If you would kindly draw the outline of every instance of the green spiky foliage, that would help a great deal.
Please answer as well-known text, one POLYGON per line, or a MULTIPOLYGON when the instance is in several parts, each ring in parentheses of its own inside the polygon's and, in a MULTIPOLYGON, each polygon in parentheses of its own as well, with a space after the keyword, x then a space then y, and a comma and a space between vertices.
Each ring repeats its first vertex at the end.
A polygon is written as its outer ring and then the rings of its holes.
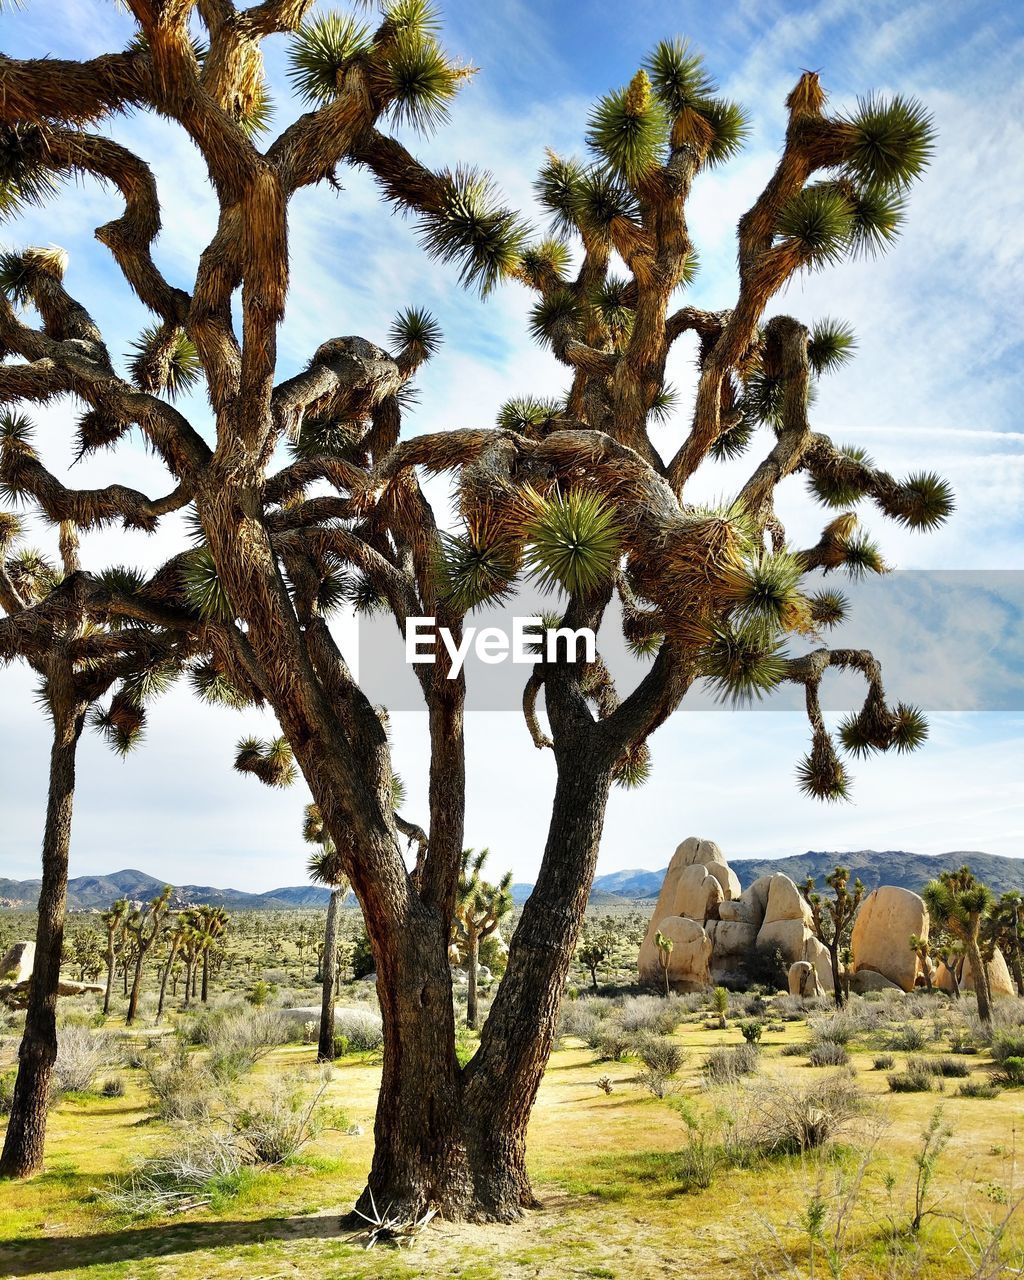
POLYGON ((716 97, 717 85, 706 69, 702 56, 691 49, 687 42, 676 39, 660 42, 645 62, 654 93, 670 117, 675 119, 692 111, 701 117, 710 130, 710 141, 704 163, 708 167, 723 163, 739 151, 749 134, 749 121, 742 109, 734 102, 716 97))
POLYGON ((741 623, 762 624, 774 631, 806 630, 809 622, 809 606, 800 589, 803 569, 798 558, 789 552, 766 553, 762 552, 729 576, 728 583, 734 604, 734 616, 741 623))
POLYGON ((409 307, 403 310, 396 316, 389 330, 389 341, 393 348, 404 348, 412 353, 417 362, 428 360, 437 352, 443 341, 441 326, 426 309, 409 307))
POLYGON ((859 446, 841 444, 837 451, 842 458, 856 465, 844 468, 842 462, 828 470, 810 476, 808 486, 819 502, 828 507, 844 509, 857 503, 868 491, 868 480, 860 468, 871 468, 875 465, 866 450, 859 446))
POLYGON ((441 262, 458 264, 460 281, 466 288, 476 288, 483 295, 488 294, 499 281, 516 270, 530 236, 530 229, 513 210, 500 204, 492 178, 471 168, 461 166, 453 170, 445 170, 439 175, 445 189, 443 208, 420 224, 420 240, 428 254, 441 262))
POLYGON ((857 107, 847 118, 852 135, 846 154, 845 169, 863 187, 902 191, 919 178, 929 163, 934 151, 934 128, 931 116, 919 101, 901 95, 885 100, 875 94, 858 99, 857 107))
POLYGON ((468 73, 463 69, 451 63, 434 37, 419 30, 409 28, 399 33, 388 55, 386 76, 389 115, 396 124, 409 124, 423 132, 431 132, 447 120, 449 105, 468 73))
POLYGON ((663 161, 668 139, 668 121, 660 102, 652 92, 651 83, 645 71, 641 70, 636 74, 628 87, 603 96, 590 113, 587 145, 600 155, 615 174, 631 185, 639 182, 663 161))
POLYGON ((625 752, 614 767, 612 777, 615 784, 625 789, 636 789, 641 787, 649 780, 652 770, 652 762, 649 748, 646 743, 641 743, 625 752))
POLYGON ((356 613, 365 616, 371 616, 378 612, 382 611, 389 606, 386 597, 364 574, 355 574, 350 580, 350 587, 349 594, 352 605, 356 613))
POLYGON ((786 668, 780 639, 759 621, 738 621, 716 624, 700 655, 700 671, 717 700, 735 705, 745 705, 762 698, 776 688, 784 677, 786 668))
POLYGON ((252 774, 267 786, 280 789, 290 786, 296 780, 297 772, 290 746, 284 737, 267 741, 254 737, 246 737, 237 744, 234 767, 239 772, 252 774))
POLYGON ((273 101, 265 82, 259 82, 245 110, 238 114, 238 123, 248 138, 255 140, 269 128, 275 113, 273 101))
POLYGON ((668 422, 676 410, 680 399, 678 391, 669 384, 664 384, 655 395, 648 410, 649 416, 654 423, 661 424, 668 422))
POLYGON ((118 566, 108 566, 95 575, 98 582, 109 591, 128 597, 136 596, 142 591, 146 583, 146 576, 142 571, 130 566, 118 566))
POLYGON ((847 769, 838 756, 831 738, 824 729, 815 728, 810 751, 797 765, 797 780, 799 791, 812 798, 829 802, 836 802, 849 799, 851 784, 847 769))
POLYGON ((828 898, 817 891, 814 877, 809 875, 802 888, 812 913, 812 927, 815 937, 828 949, 832 969, 835 1003, 840 1007, 846 1002, 848 991, 842 972, 843 959, 848 953, 854 919, 865 892, 865 887, 858 877, 851 886, 849 882, 850 872, 845 866, 836 866, 825 878, 825 884, 832 892, 828 898))
POLYGON ((241 709, 251 704, 250 698, 233 684, 213 660, 206 660, 192 665, 188 671, 188 681, 193 692, 203 701, 209 704, 223 706, 233 709, 241 709))
POLYGON ((474 609, 486 601, 502 600, 512 589, 521 559, 519 549, 496 529, 485 523, 470 525, 461 535, 443 534, 441 563, 439 569, 440 594, 462 612, 474 609))
POLYGON ((717 461, 724 461, 734 459, 743 455, 749 447, 758 423, 746 418, 742 418, 717 436, 710 451, 712 457, 717 461))
POLYGON ((189 604, 204 620, 226 622, 235 620, 236 613, 219 578, 212 553, 208 547, 202 546, 189 553, 182 571, 182 585, 189 604))
POLYGON ((865 534, 856 533, 842 540, 843 562, 844 567, 851 578, 857 580, 864 578, 868 573, 881 574, 889 571, 878 544, 865 534))
POLYGON ((538 501, 536 514, 527 528, 527 567, 542 590, 560 589, 571 595, 589 596, 610 582, 618 565, 622 544, 621 532, 613 508, 600 494, 579 488, 538 501))
POLYGON ((592 299, 592 304, 598 312, 603 323, 607 328, 613 344, 617 346, 631 334, 635 312, 628 300, 630 286, 628 281, 616 276, 608 276, 602 282, 592 299))
POLYGON ((531 334, 536 341, 543 344, 551 342, 563 328, 576 328, 581 318, 581 307, 576 295, 570 288, 559 288, 542 297, 532 308, 529 317, 529 326, 531 334))
POLYGON ((34 548, 16 547, 6 562, 6 569, 13 584, 23 599, 33 603, 40 601, 61 582, 63 576, 60 569, 55 565, 41 552, 34 548))
POLYGON ((0 222, 15 217, 28 208, 40 205, 53 196, 59 188, 59 181, 53 173, 38 162, 44 144, 40 130, 36 125, 6 124, 0 127, 0 222))
POLYGON ((325 618, 329 618, 348 605, 350 599, 351 581, 347 572, 338 565, 331 565, 325 569, 315 596, 316 611, 325 618))
POLYGON ((366 53, 371 46, 372 34, 369 27, 346 15, 327 13, 305 23, 293 37, 289 51, 288 77, 297 96, 311 106, 319 106, 332 100, 337 94, 345 68, 356 57, 366 53))
POLYGON ((23 534, 23 522, 16 513, 0 510, 0 557, 6 556, 9 551, 21 538, 23 534))
POLYGON ((523 397, 509 400, 502 405, 497 417, 498 428, 530 434, 542 433, 547 429, 554 427, 565 412, 564 404, 554 399, 523 397))
POLYGON ((844 322, 827 317, 818 321, 812 328, 807 349, 808 361, 815 374, 819 376, 833 372, 852 359, 857 345, 856 337, 852 328, 844 322))
POLYGON ((801 266, 808 269, 819 269, 839 262, 847 250, 853 230, 853 215, 849 200, 831 184, 813 184, 806 187, 782 207, 777 222, 777 232, 782 246, 792 250, 801 266))
POLYGON ((539 288, 553 280, 561 280, 571 264, 572 256, 569 246, 563 241, 557 238, 546 238, 535 245, 528 247, 521 257, 522 269, 530 283, 539 288))
POLYGON ((886 513, 906 526, 919 530, 930 530, 944 523, 955 509, 955 500, 951 484, 934 472, 914 473, 901 483, 897 500, 886 504, 886 513))
POLYGON ((872 257, 881 255, 899 238, 905 218, 907 204, 901 195, 876 188, 871 188, 848 195, 852 218, 850 237, 850 247, 854 256, 872 257))
POLYGON ((816 625, 831 628, 841 624, 847 616, 849 605, 847 598, 838 591, 827 590, 811 594, 809 601, 812 620, 816 625))
POLYGON ((559 234, 564 235, 574 232, 577 227, 577 221, 585 175, 585 167, 575 159, 565 160, 549 150, 546 162, 542 167, 534 184, 534 190, 538 200, 552 215, 553 227, 559 234))
POLYGON ((987 918, 994 905, 994 896, 988 886, 978 879, 967 865, 953 871, 945 871, 925 886, 923 895, 931 923, 960 943, 971 966, 978 1006, 978 1015, 983 1023, 990 1024, 992 1019, 991 1000, 987 971, 982 955, 981 944, 987 918))
POLYGON ((854 756, 865 757, 875 751, 895 749, 899 754, 906 754, 919 748, 928 737, 928 722, 923 712, 917 707, 901 702, 891 711, 870 698, 862 711, 846 717, 841 721, 838 731, 844 749, 854 756))
POLYGON ((164 351, 165 333, 161 326, 149 326, 144 329, 137 340, 131 344, 129 358, 133 380, 138 384, 143 384, 147 370, 151 368, 155 356, 158 360, 161 377, 159 389, 173 399, 197 386, 203 378, 203 367, 195 346, 183 329, 175 330, 170 346, 164 351))

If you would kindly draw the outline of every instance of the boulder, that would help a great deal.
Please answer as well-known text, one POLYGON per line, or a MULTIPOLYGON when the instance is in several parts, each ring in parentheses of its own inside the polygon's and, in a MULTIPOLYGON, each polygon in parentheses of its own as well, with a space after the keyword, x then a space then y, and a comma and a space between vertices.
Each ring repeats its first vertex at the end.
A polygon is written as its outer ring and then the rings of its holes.
POLYGON ((790 966, 788 973, 788 986, 790 995, 803 998, 819 995, 817 976, 814 965, 808 961, 797 961, 790 966))
POLYGON ((742 922, 750 925, 756 933, 759 922, 755 920, 750 904, 740 899, 728 899, 721 902, 718 909, 720 921, 742 922))
POLYGON ((923 899, 917 894, 902 887, 883 885, 871 892, 861 903, 854 922, 851 939, 854 972, 869 970, 886 977, 893 984, 908 992, 914 989, 920 967, 919 959, 909 946, 909 939, 913 935, 928 939, 928 913, 923 899))
MULTIPOLYGON (((1016 989, 1004 957, 997 948, 992 959, 986 966, 989 982, 990 993, 993 998, 1012 997, 1016 995, 1016 989)), ((951 992, 953 988, 952 980, 944 964, 940 964, 934 978, 934 985, 942 990, 951 992)), ((965 957, 960 982, 960 990, 974 990, 974 979, 969 958, 965 957)))
POLYGON ((810 935, 803 921, 799 919, 784 919, 763 924, 757 935, 757 947, 778 946, 786 962, 790 964, 805 960, 806 945, 810 935))
POLYGON ((746 973, 748 961, 756 943, 756 929, 744 921, 708 920, 705 930, 712 942, 711 976, 714 982, 719 983, 730 980, 742 981, 746 973))
POLYGON ((707 872, 718 880, 721 887, 723 900, 734 900, 739 898, 741 893, 741 885, 736 873, 723 861, 705 864, 707 872))
POLYGON ((0 981, 16 985, 31 979, 35 950, 35 943, 31 941, 19 941, 11 945, 0 960, 0 981))
POLYGON ((771 875, 765 875, 754 881, 740 896, 740 900, 751 922, 759 928, 765 919, 768 898, 772 881, 775 877, 771 875))
POLYGON ((862 995, 872 992, 891 990, 904 990, 901 986, 884 975, 874 970, 866 968, 860 968, 853 973, 850 980, 850 991, 862 995))
POLYGON ((815 936, 811 935, 805 938, 804 953, 804 959, 814 965, 819 985, 824 992, 832 993, 834 986, 831 964, 831 959, 827 948, 815 936))
POLYGON ((677 848, 670 864, 670 869, 674 866, 683 867, 696 864, 707 865, 713 864, 718 865, 726 862, 719 847, 715 842, 696 837, 687 837, 677 848))
POLYGON ((669 959, 668 974, 669 983, 675 990, 688 991, 702 990, 710 984, 710 963, 712 951, 712 942, 702 925, 693 919, 677 916, 670 916, 661 920, 649 939, 645 938, 640 950, 639 965, 641 977, 647 981, 659 983, 664 979, 654 938, 659 931, 672 940, 674 945, 669 959))
POLYGON ((809 904, 795 883, 786 875, 779 873, 771 876, 763 924, 767 925, 783 921, 800 921, 809 928, 813 919, 809 904))
POLYGON ((702 924, 711 917, 717 917, 719 904, 724 896, 721 883, 716 876, 710 874, 703 864, 692 864, 681 869, 677 882, 671 910, 667 914, 695 919, 702 924))

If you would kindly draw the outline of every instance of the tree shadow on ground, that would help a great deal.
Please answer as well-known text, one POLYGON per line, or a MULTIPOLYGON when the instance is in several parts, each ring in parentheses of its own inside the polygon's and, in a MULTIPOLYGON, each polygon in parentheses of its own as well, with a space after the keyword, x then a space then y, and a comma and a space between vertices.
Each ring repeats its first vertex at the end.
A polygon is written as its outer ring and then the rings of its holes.
POLYGON ((272 1241, 344 1239, 352 1235, 351 1228, 343 1226, 340 1212, 328 1214, 278 1218, 157 1225, 96 1234, 26 1239, 14 1244, 0 1244, 0 1277, 19 1277, 73 1270, 77 1274, 94 1265, 106 1265, 160 1258, 228 1246, 252 1246, 272 1241))

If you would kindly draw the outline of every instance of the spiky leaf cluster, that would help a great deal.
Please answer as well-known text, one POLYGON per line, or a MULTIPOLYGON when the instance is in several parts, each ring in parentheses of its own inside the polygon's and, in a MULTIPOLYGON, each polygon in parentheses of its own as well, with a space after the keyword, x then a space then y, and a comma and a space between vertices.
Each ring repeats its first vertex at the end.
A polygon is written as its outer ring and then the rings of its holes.
POLYGON ((453 171, 445 170, 439 175, 446 191, 441 209, 425 219, 420 228, 420 239, 427 252, 440 261, 459 263, 459 280, 465 287, 476 287, 484 296, 504 277, 516 270, 529 236, 529 229, 514 211, 500 204, 492 177, 470 168, 460 167, 453 171))
POLYGON ((347 15, 327 13, 304 24, 294 36, 289 53, 288 77, 297 96, 307 104, 318 106, 330 101, 337 95, 345 68, 353 59, 369 51, 372 41, 370 28, 347 15))
POLYGON ((234 620, 236 613, 220 580, 212 553, 208 547, 203 546, 188 554, 182 573, 182 582, 184 593, 189 604, 205 621, 220 622, 229 622, 234 620))
POLYGON ((195 387, 203 377, 203 367, 196 348, 184 329, 176 329, 169 338, 163 326, 147 326, 131 345, 129 358, 132 377, 137 385, 146 385, 152 372, 158 375, 158 389, 173 399, 195 387))
MULTIPOLYGON (((749 133, 749 121, 737 103, 715 97, 717 85, 706 69, 701 55, 693 51, 684 40, 661 41, 645 61, 655 95, 671 118, 685 127, 690 113, 700 117, 709 132, 704 163, 709 166, 724 162, 738 152, 749 133)), ((684 141, 676 132, 672 143, 684 141)))
POLYGON ((465 70, 451 63, 434 36, 413 27, 399 32, 387 54, 386 93, 389 100, 388 114, 396 124, 409 124, 423 132, 429 132, 447 121, 449 105, 467 74, 465 70))
POLYGON ((543 591, 558 588, 571 595, 588 596, 610 582, 618 565, 622 547, 622 534, 613 509, 600 493, 579 489, 538 500, 535 514, 527 529, 527 567, 543 591))
POLYGON ((503 404, 497 416, 498 428, 530 434, 537 434, 554 427, 565 412, 565 406, 559 400, 529 397, 511 399, 503 404))
POLYGON ((297 775, 290 745, 284 737, 266 741, 251 736, 238 742, 234 766, 237 771, 254 775, 267 786, 284 789, 293 783, 297 775))
POLYGON ((409 307, 400 312, 395 318, 389 330, 389 341, 393 347, 408 349, 419 362, 429 359, 436 353, 443 341, 442 331, 439 324, 429 312, 421 308, 409 307))
POLYGON ((875 463, 861 446, 843 445, 838 447, 839 459, 826 468, 817 468, 808 481, 809 488, 819 502, 828 507, 841 509, 854 505, 869 491, 870 477, 865 474, 864 468, 871 469, 875 463))
POLYGON ((668 121, 660 102, 651 91, 651 83, 645 71, 641 70, 636 74, 628 87, 603 96, 592 110, 588 123, 587 143, 607 164, 613 173, 632 186, 643 180, 664 158, 668 137, 668 121))
POLYGON ((832 802, 849 799, 850 779, 846 769, 836 752, 830 736, 824 730, 816 729, 813 738, 811 750, 798 766, 797 771, 798 788, 805 794, 816 799, 832 802))
POLYGON ((840 592, 828 590, 813 594, 809 600, 812 620, 817 625, 831 628, 837 626, 845 620, 848 610, 848 600, 840 592))
POLYGON ((704 645, 700 655, 700 670, 717 700, 737 705, 744 705, 761 699, 777 687, 785 673, 785 661, 780 640, 761 621, 737 621, 730 623, 719 623, 714 626, 710 640, 704 645))
POLYGON ((762 552, 747 563, 723 575, 732 602, 734 617, 741 623, 763 624, 773 630, 806 631, 810 624, 810 614, 808 602, 801 592, 800 585, 804 570, 796 556, 787 552, 770 553, 762 552))
POLYGON ((188 669, 188 681, 193 691, 200 699, 208 704, 240 709, 250 704, 250 699, 229 680, 213 660, 206 660, 195 664, 188 669))
POLYGON ((461 612, 472 610, 488 600, 501 600, 511 589, 520 564, 520 550, 502 531, 485 522, 470 523, 462 534, 442 534, 442 558, 439 567, 440 593, 461 612))
POLYGON ((886 101, 875 94, 858 100, 857 107, 846 119, 851 135, 846 149, 845 168, 865 189, 904 190, 924 172, 934 151, 934 131, 932 118, 920 102, 900 94, 886 101))
POLYGON ((807 349, 808 361, 814 373, 819 376, 833 372, 852 359, 857 343, 855 334, 852 328, 844 322, 827 316, 816 323, 811 332, 807 349))
POLYGON ((40 163, 40 157, 46 153, 40 129, 36 125, 6 124, 0 127, 0 221, 16 216, 28 207, 42 204, 54 194, 59 186, 56 176, 40 163))
POLYGON ((577 295, 568 287, 553 290, 542 297, 532 308, 529 317, 529 329, 535 340, 542 344, 553 341, 558 335, 576 329, 581 319, 581 308, 577 295))

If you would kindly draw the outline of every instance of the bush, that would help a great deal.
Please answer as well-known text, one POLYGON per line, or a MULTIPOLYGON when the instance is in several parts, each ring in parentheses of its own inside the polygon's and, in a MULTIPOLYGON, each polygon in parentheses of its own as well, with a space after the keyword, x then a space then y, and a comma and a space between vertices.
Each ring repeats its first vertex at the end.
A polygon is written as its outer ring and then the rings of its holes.
POLYGON ((666 1037, 648 1033, 637 1040, 635 1050, 644 1065, 644 1070, 640 1075, 639 1080, 655 1097, 664 1098, 669 1090, 671 1078, 676 1075, 681 1068, 685 1059, 685 1053, 679 1045, 666 1037))
POLYGON ((108 1098, 117 1098, 124 1097, 126 1092, 126 1085, 124 1079, 119 1076, 106 1078, 99 1087, 99 1091, 102 1096, 108 1098))
POLYGON ((724 1048, 713 1050, 705 1061, 703 1069, 703 1079, 705 1087, 711 1087, 736 1083, 745 1076, 755 1074, 759 1068, 759 1057, 756 1049, 752 1045, 744 1044, 733 1048, 724 1048))
POLYGON ((685 1126, 686 1144, 680 1152, 678 1170, 681 1188, 685 1193, 708 1189, 712 1184, 715 1174, 725 1161, 725 1152, 722 1144, 711 1130, 709 1122, 699 1116, 689 1104, 681 1104, 678 1109, 685 1126))
POLYGON ((746 976, 751 984, 775 990, 788 990, 788 972, 789 966, 779 944, 767 944, 755 947, 748 956, 746 964, 746 976))
POLYGON ((934 1076, 921 1061, 908 1061, 905 1070, 901 1073, 893 1073, 888 1076, 888 1084, 890 1091, 896 1093, 927 1092, 932 1090, 933 1086, 934 1076))
POLYGON ((957 1091, 957 1096, 967 1098, 985 1099, 990 1100, 998 1096, 1001 1091, 997 1085, 989 1081, 982 1081, 970 1081, 960 1085, 957 1091))
POLYGON ((969 1074, 969 1065, 953 1057, 940 1057, 935 1059, 927 1060, 924 1065, 932 1074, 946 1078, 967 1078, 969 1074))
POLYGON ((1000 1084, 1009 1087, 1019 1087, 1024 1085, 1024 1057, 1010 1056, 1002 1060, 1000 1069, 993 1078, 1000 1084))
POLYGON ((764 1029, 764 1023, 757 1019, 752 1019, 741 1023, 740 1028, 745 1042, 750 1045, 757 1045, 761 1040, 764 1029))
POLYGON ((1014 1030, 1000 1029, 994 1033, 991 1043, 991 1055, 994 1061, 1002 1063, 1011 1058, 1024 1058, 1024 1034, 1014 1030))
POLYGON ((57 1055, 51 1079, 51 1088, 58 1093, 72 1092, 89 1093, 97 1073, 110 1062, 112 1055, 112 1045, 109 1037, 92 1031, 88 1026, 69 1024, 59 1028, 57 1055))
POLYGON ((171 1056, 165 1058, 154 1055, 147 1060, 143 1068, 155 1099, 157 1113, 162 1120, 195 1123, 208 1120, 216 1088, 216 1082, 208 1069, 191 1054, 183 1043, 179 1043, 171 1056))
POLYGON ((875 1057, 873 1061, 873 1068, 880 1071, 892 1069, 895 1064, 895 1058, 890 1054, 883 1054, 875 1057))
POLYGON ((218 1079, 232 1079, 250 1069, 277 1046, 286 1043, 291 1039, 292 1031, 287 1019, 276 1011, 259 1007, 255 1007, 242 1011, 211 1015, 206 1031, 206 1042, 210 1052, 209 1066, 218 1079))
POLYGON ((808 1043, 794 1042, 790 1042, 782 1046, 779 1051, 781 1056, 794 1057, 805 1056, 809 1054, 811 1047, 808 1043))
POLYGON ((664 1035, 672 1034, 682 1019, 683 1014, 678 996, 662 997, 645 995, 626 998, 611 1014, 623 1031, 633 1033, 647 1032, 664 1035))
POLYGON ((335 1033, 336 1041, 343 1040, 346 1045, 345 1053, 373 1052, 383 1048, 383 1028, 380 1016, 369 1009, 338 1009, 335 1014, 335 1033))
POLYGON ((312 1097, 306 1097, 302 1088, 289 1088, 280 1082, 254 1100, 229 1112, 227 1120, 241 1149, 246 1163, 278 1164, 292 1157, 324 1128, 322 1100, 327 1084, 326 1074, 312 1097))
POLYGON ((847 1045, 854 1036, 856 1028, 853 1018, 846 1011, 837 1011, 828 1017, 813 1019, 809 1025, 812 1041, 816 1045, 830 1044, 841 1046, 847 1045))
POLYGON ((785 1082, 749 1087, 746 1091, 749 1102, 753 1105, 753 1118, 748 1123, 748 1141, 761 1153, 767 1155, 795 1154, 821 1147, 835 1138, 847 1122, 862 1108, 863 1098, 848 1073, 837 1073, 807 1087, 794 1087, 785 1082))
POLYGON ((977 1054, 978 1048, 968 1033, 963 1029, 956 1029, 950 1035, 950 1049, 953 1054, 964 1055, 972 1055, 977 1054))
POLYGON ((142 1161, 128 1176, 116 1180, 104 1198, 116 1211, 138 1217, 179 1212, 209 1204, 220 1195, 232 1193, 238 1189, 243 1155, 233 1138, 210 1131, 190 1138, 178 1148, 142 1161))
POLYGON ((277 988, 272 984, 260 978, 253 986, 246 997, 248 1003, 255 1007, 261 1007, 269 1003, 276 993, 277 988))
POLYGON ((890 1035, 887 1046, 893 1049, 905 1052, 918 1052, 926 1048, 928 1040, 922 1028, 911 1022, 895 1029, 890 1035))
POLYGON ((835 1044, 827 1041, 813 1046, 809 1055, 810 1065, 816 1067, 843 1067, 849 1065, 849 1055, 845 1047, 841 1044, 835 1044))
POLYGON ((624 1031, 609 1019, 597 1032, 595 1048, 601 1061, 621 1061, 637 1049, 637 1036, 624 1031))

